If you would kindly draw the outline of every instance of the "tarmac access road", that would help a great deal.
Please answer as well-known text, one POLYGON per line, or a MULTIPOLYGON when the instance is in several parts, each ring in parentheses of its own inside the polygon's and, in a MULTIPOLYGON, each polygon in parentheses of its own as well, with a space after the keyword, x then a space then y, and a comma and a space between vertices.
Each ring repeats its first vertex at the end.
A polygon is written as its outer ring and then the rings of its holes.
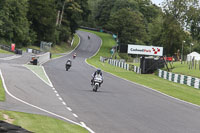
POLYGON ((104 83, 98 92, 92 92, 92 88, 90 85, 91 75, 96 69, 85 63, 85 59, 95 54, 99 48, 101 43, 100 38, 93 34, 81 31, 77 31, 81 39, 80 44, 74 52, 61 58, 47 62, 44 66, 47 73, 54 86, 65 102, 72 108, 73 112, 77 114, 80 120, 84 121, 91 129, 97 133, 168 133, 200 133, 200 108, 196 106, 185 103, 166 96, 154 91, 119 78, 103 71, 104 79, 104 83), (76 59, 72 60, 72 66, 69 71, 65 71, 65 64, 67 59, 71 58, 75 51, 77 55, 76 59), (90 40, 87 39, 88 35, 90 35, 90 40))

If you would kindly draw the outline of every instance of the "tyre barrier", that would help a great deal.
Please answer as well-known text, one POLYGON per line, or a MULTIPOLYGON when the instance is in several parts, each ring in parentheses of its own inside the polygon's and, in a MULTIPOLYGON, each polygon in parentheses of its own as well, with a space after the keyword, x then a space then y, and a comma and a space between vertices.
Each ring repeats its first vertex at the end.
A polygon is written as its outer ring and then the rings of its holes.
POLYGON ((22 53, 23 53, 21 49, 15 49, 15 51, 13 51, 11 50, 11 46, 4 45, 0 45, 0 48, 7 51, 12 52, 16 53, 14 54, 18 54, 22 55, 22 53))
POLYGON ((196 77, 189 76, 178 74, 173 73, 161 70, 162 69, 159 69, 158 76, 169 81, 175 82, 176 83, 183 84, 193 87, 197 89, 200 89, 200 79, 198 78, 194 78, 196 77))
POLYGON ((31 53, 38 54, 42 52, 39 50, 28 48, 26 50, 27 53, 31 53))

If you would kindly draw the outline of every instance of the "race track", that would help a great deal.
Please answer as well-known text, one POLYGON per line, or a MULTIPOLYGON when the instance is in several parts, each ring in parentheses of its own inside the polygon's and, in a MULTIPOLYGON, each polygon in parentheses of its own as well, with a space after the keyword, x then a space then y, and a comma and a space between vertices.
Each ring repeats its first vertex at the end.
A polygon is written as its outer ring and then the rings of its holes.
POLYGON ((93 92, 90 85, 91 75, 96 69, 85 63, 85 59, 95 54, 98 49, 99 49, 101 42, 100 38, 90 33, 78 31, 81 41, 79 46, 75 51, 77 54, 77 58, 72 61, 72 67, 69 71, 65 71, 65 62, 70 58, 72 59, 72 53, 68 55, 58 59, 47 62, 44 66, 47 73, 54 86, 65 102, 72 108, 73 112, 77 114, 80 120, 84 121, 91 129, 97 133, 168 133, 200 133, 200 108, 165 96, 161 94, 146 88, 124 80, 107 73, 103 71, 104 79, 104 83, 97 93, 93 92), (90 34, 91 40, 87 39, 88 34, 90 34))

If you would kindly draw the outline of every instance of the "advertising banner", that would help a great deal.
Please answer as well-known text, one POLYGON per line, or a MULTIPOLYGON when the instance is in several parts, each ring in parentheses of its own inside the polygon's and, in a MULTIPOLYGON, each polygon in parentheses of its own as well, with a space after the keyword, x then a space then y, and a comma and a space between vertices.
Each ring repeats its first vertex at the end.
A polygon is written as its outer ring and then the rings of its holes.
POLYGON ((145 55, 162 56, 163 56, 163 47, 151 46, 137 45, 130 45, 129 43, 128 48, 128 54, 132 54, 145 55))

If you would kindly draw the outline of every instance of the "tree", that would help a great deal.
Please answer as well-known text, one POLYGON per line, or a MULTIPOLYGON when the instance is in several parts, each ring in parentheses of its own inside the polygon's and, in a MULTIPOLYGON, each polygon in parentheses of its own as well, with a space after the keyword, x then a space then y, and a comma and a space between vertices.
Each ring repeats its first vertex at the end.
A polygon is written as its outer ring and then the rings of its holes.
POLYGON ((161 44, 163 45, 164 49, 164 53, 167 55, 174 55, 174 53, 176 53, 178 49, 180 50, 182 45, 182 41, 183 41, 186 35, 185 34, 185 33, 182 28, 179 22, 170 14, 166 14, 164 15, 163 26, 161 40, 161 44))
POLYGON ((0 36, 2 39, 3 37, 5 41, 10 42, 16 43, 18 47, 22 47, 20 46, 25 45, 31 44, 34 41, 35 37, 33 32, 29 29, 30 23, 27 18, 28 4, 27 0, 19 0, 21 1, 15 0, 8 0, 10 1, 5 0, 1 0, 0 3, 0 36))
POLYGON ((108 0, 110 1, 106 0, 102 0, 98 3, 97 8, 97 9, 95 13, 95 19, 97 22, 99 26, 104 27, 107 23, 109 20, 111 13, 111 11, 113 7, 116 0, 108 0))
POLYGON ((56 15, 57 15, 56 11, 56 7, 55 0, 29 0, 29 6, 30 4, 28 16, 29 21, 31 21, 31 29, 36 32, 37 36, 37 42, 35 43, 39 44, 41 42, 39 41, 55 42, 56 24, 56 15))
POLYGON ((117 12, 112 14, 112 15, 108 24, 108 27, 110 27, 110 31, 111 30, 118 35, 119 39, 121 43, 127 43, 125 44, 132 43, 138 43, 142 44, 145 40, 146 36, 145 26, 144 24, 143 15, 138 12, 131 11, 126 9, 122 9, 117 12))
POLYGON ((188 25, 189 24, 185 22, 187 22, 191 23, 190 22, 186 20, 190 17, 188 16, 187 15, 190 8, 191 7, 197 7, 198 5, 199 0, 165 0, 163 4, 164 10, 164 12, 171 14, 181 25, 183 27, 188 25))
POLYGON ((148 28, 149 33, 148 31, 148 33, 150 40, 150 45, 157 46, 163 46, 162 42, 161 41, 162 34, 163 30, 163 16, 162 14, 160 15, 155 19, 151 22, 153 23, 149 23, 148 28))
POLYGON ((190 31, 191 35, 193 38, 193 39, 200 40, 200 27, 199 29, 200 25, 200 9, 194 8, 195 7, 190 7, 189 11, 187 12, 188 20, 187 18, 188 30, 190 31))

